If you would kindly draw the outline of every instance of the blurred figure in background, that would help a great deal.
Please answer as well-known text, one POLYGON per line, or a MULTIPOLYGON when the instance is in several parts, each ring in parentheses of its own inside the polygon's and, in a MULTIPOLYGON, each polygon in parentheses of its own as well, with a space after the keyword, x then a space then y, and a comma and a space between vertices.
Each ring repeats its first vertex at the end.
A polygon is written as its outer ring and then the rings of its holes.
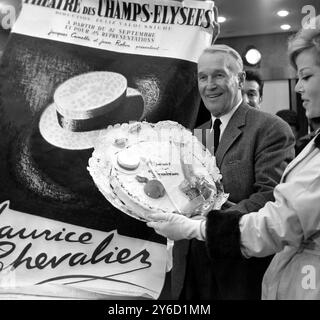
POLYGON ((285 121, 289 124, 295 137, 296 141, 295 149, 296 155, 297 156, 303 149, 315 136, 317 131, 320 127, 320 117, 313 118, 308 120, 310 131, 309 133, 299 138, 298 137, 299 130, 300 128, 297 114, 295 111, 286 109, 287 110, 281 110, 276 113, 276 115, 283 119, 285 121))
POLYGON ((309 119, 309 121, 310 133, 307 134, 299 138, 296 143, 296 155, 300 153, 304 148, 315 136, 318 129, 320 129, 320 117, 315 117, 317 118, 309 119))
POLYGON ((293 133, 297 142, 298 139, 298 132, 300 127, 299 126, 297 114, 295 111, 287 109, 285 109, 277 112, 276 115, 283 119, 285 121, 289 124, 293 133))
POLYGON ((244 102, 245 102, 252 107, 259 109, 260 109, 263 95, 263 89, 264 83, 262 80, 260 74, 255 71, 250 70, 246 70, 246 77, 243 90, 242 89, 243 98, 244 102))

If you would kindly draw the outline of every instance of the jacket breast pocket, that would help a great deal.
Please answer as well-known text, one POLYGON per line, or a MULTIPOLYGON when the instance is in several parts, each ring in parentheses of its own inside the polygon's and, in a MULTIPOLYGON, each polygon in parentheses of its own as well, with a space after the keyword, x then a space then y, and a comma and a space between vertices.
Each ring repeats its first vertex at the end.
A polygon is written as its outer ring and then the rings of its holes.
POLYGON ((241 163, 241 160, 239 159, 231 159, 227 161, 226 164, 229 165, 237 165, 241 163))

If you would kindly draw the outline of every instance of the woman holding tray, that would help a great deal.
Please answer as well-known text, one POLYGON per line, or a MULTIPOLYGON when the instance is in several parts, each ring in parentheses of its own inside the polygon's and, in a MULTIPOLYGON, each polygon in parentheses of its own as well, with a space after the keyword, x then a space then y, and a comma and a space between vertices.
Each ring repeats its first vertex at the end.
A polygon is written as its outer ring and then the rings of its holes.
MULTIPOLYGON (((274 190, 274 201, 267 202, 265 206, 258 211, 243 215, 239 212, 218 210, 209 212, 206 219, 193 220, 177 214, 154 214, 150 216, 151 221, 148 226, 153 227, 156 232, 173 240, 197 238, 205 241, 211 259, 228 258, 237 258, 264 257, 276 253, 264 276, 263 283, 262 299, 320 299, 320 170, 320 133, 318 132, 313 139, 298 156, 287 167, 278 186, 274 190)), ((299 80, 295 89, 301 96, 308 120, 320 118, 320 15, 314 21, 315 28, 302 28, 294 37, 289 40, 289 56, 292 64, 296 70, 299 80)))

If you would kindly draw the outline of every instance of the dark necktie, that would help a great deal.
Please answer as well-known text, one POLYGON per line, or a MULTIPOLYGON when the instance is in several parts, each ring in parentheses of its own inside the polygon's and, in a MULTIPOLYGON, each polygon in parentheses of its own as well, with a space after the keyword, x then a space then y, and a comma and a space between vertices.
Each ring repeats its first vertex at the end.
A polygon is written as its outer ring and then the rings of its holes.
POLYGON ((217 118, 218 119, 215 119, 213 127, 214 133, 214 154, 216 153, 219 143, 220 134, 220 130, 221 120, 217 118))

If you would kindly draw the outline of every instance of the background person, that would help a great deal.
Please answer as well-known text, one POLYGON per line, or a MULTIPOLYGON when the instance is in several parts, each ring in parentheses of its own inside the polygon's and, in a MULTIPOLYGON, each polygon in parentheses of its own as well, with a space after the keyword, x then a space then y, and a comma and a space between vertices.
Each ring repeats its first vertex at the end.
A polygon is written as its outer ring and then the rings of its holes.
POLYGON ((280 110, 275 114, 278 116, 288 123, 295 137, 296 141, 298 140, 298 134, 300 126, 299 126, 297 114, 294 110, 284 109, 285 110, 280 110))
POLYGON ((318 129, 320 129, 320 117, 316 117, 308 120, 310 129, 310 133, 307 134, 299 138, 296 143, 296 155, 298 155, 310 141, 314 138, 316 134, 318 129))
POLYGON ((255 71, 250 70, 246 70, 246 79, 244 84, 243 93, 243 98, 246 103, 252 107, 259 109, 261 108, 262 99, 263 95, 263 89, 264 83, 259 73, 255 71))

